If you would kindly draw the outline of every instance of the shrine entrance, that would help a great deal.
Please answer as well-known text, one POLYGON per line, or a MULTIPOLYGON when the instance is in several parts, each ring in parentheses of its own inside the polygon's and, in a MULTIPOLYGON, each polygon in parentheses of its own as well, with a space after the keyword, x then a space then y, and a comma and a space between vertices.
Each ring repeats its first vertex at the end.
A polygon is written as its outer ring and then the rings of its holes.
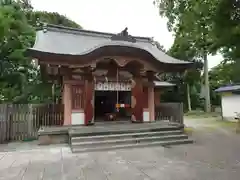
POLYGON ((152 38, 131 36, 127 33, 127 28, 117 34, 115 34, 78 29, 39 23, 41 24, 37 33, 36 41, 33 48, 29 48, 26 53, 33 58, 36 63, 40 65, 42 76, 50 83, 61 85, 62 103, 64 106, 64 125, 92 125, 100 116, 105 120, 116 121, 131 116, 131 122, 138 123, 151 122, 155 122, 155 86, 154 81, 159 81, 159 77, 165 73, 178 72, 183 72, 188 68, 193 67, 193 63, 179 60, 169 56, 162 51, 153 40, 152 38), (55 43, 58 42, 66 42, 68 45, 64 43, 55 43))
POLYGON ((94 116, 95 122, 102 121, 130 121, 131 119, 131 93, 130 88, 128 83, 114 83, 112 82, 108 83, 104 82, 106 83, 100 83, 96 84, 95 88, 94 109, 94 116))

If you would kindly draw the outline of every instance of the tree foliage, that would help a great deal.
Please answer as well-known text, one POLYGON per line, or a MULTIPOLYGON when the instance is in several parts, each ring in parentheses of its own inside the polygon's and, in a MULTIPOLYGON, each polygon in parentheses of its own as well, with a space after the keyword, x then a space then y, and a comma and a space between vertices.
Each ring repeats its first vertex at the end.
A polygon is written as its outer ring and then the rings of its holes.
POLYGON ((216 8, 216 13, 214 19, 214 26, 213 31, 216 37, 216 46, 215 48, 220 50, 225 59, 223 63, 225 68, 226 66, 231 64, 231 71, 232 75, 231 79, 233 83, 238 83, 240 82, 240 78, 239 74, 240 70, 240 1, 238 0, 219 0, 219 2, 216 8))
POLYGON ((48 84, 42 81, 39 71, 39 68, 32 64, 32 60, 24 55, 25 50, 33 45, 35 38, 35 29, 36 21, 38 20, 57 25, 62 25, 81 28, 78 24, 70 20, 66 17, 55 13, 33 11, 31 4, 29 0, 1 0, 0 3, 0 102, 26 103, 31 102, 42 102, 51 101, 51 85, 48 84))
POLYGON ((0 74, 1 82, 1 93, 5 100, 12 99, 22 94, 25 86, 27 83, 28 75, 30 75, 31 61, 23 55, 25 49, 33 44, 34 40, 34 32, 32 27, 28 24, 25 16, 22 12, 19 6, 4 5, 0 7, 0 40, 1 42, 0 47, 1 69, 0 74))
POLYGON ((209 78, 211 90, 211 95, 212 104, 215 105, 220 105, 221 103, 219 94, 215 93, 215 89, 219 88, 220 86, 224 86, 229 84, 233 84, 236 79, 239 77, 235 75, 235 70, 234 65, 235 67, 235 61, 229 60, 224 60, 218 65, 211 69, 209 73, 209 78))
MULTIPOLYGON (((215 97, 213 89, 218 87, 226 83, 235 83, 240 82, 240 76, 238 75, 240 70, 240 0, 204 0, 200 1, 196 0, 154 0, 155 4, 159 7, 159 11, 161 16, 167 17, 168 21, 167 25, 170 31, 174 32, 175 36, 174 44, 171 50, 174 56, 176 48, 187 52, 184 54, 191 58, 192 56, 196 59, 201 60, 205 60, 205 75, 207 74, 206 57, 207 54, 214 54, 219 51, 224 57, 224 61, 218 66, 210 71, 209 78, 210 76, 211 94, 215 97)), ((204 81, 208 80, 207 75, 204 81)), ((182 58, 188 58, 183 56, 182 58)))
POLYGON ((189 43, 191 48, 196 50, 197 53, 203 53, 200 51, 205 49, 208 53, 214 53, 219 51, 223 54, 225 59, 236 61, 240 56, 240 22, 240 0, 204 0, 200 1, 196 0, 155 0, 154 2, 158 5, 159 9, 160 15, 168 18, 168 26, 169 30, 174 32, 177 39, 180 37, 187 39, 188 43, 189 43))
POLYGON ((40 21, 56 25, 66 26, 68 27, 79 28, 83 28, 80 25, 71 20, 65 16, 59 14, 55 12, 36 11, 35 11, 31 12, 28 12, 26 15, 30 25, 36 26, 36 22, 40 21))
POLYGON ((187 109, 187 105, 190 101, 190 107, 188 107, 188 109, 193 109, 200 108, 202 104, 201 103, 200 97, 201 81, 201 71, 203 66, 202 62, 197 59, 194 59, 195 54, 194 50, 190 49, 189 48, 189 44, 181 38, 176 37, 173 46, 169 49, 167 53, 171 56, 180 59, 191 61, 195 63, 195 68, 189 70, 182 74, 176 73, 171 73, 171 75, 169 75, 163 80, 168 81, 170 81, 176 84, 177 86, 173 89, 164 93, 162 97, 162 100, 167 101, 179 101, 184 102, 185 108, 186 109, 187 109))
POLYGON ((210 0, 212 1, 206 0, 202 1, 194 0, 155 0, 159 7, 160 15, 168 18, 168 26, 169 30, 174 32, 177 38, 184 41, 188 43, 188 49, 189 53, 194 52, 194 57, 200 59, 204 62, 205 96, 205 110, 210 112, 210 96, 209 92, 208 71, 208 62, 207 55, 213 53, 213 47, 215 46, 215 42, 212 33, 213 26, 212 21, 214 12, 214 9, 210 9, 213 7, 217 0, 210 0))

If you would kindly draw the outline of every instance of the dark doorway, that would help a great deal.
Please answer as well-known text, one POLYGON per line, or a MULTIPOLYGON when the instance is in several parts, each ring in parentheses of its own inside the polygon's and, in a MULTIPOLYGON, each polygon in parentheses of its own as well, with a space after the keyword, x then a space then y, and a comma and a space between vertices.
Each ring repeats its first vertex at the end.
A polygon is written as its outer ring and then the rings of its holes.
POLYGON ((95 91, 95 119, 98 120, 98 119, 100 120, 104 119, 106 113, 110 113, 115 112, 116 96, 116 92, 114 91, 95 91))
POLYGON ((117 115, 117 119, 115 120, 121 120, 119 121, 126 120, 130 120, 130 115, 131 117, 130 111, 130 107, 126 108, 127 107, 120 107, 118 112, 115 104, 126 104, 130 105, 131 103, 131 92, 129 91, 118 91, 120 92, 114 91, 95 91, 95 121, 102 121, 106 120, 106 114, 109 113, 116 113, 117 115), (117 100, 118 98, 118 102, 117 100))

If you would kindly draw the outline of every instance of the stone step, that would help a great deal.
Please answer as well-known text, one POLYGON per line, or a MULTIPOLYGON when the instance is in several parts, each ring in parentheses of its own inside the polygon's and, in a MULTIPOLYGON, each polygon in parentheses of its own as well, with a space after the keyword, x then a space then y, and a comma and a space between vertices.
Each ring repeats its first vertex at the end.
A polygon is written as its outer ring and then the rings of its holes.
POLYGON ((70 137, 74 137, 85 136, 85 137, 90 136, 99 136, 103 135, 120 134, 136 133, 145 132, 157 132, 162 131, 160 132, 167 131, 173 131, 180 130, 184 129, 180 126, 167 126, 165 127, 145 128, 144 127, 131 129, 109 129, 111 130, 104 128, 95 128, 91 131, 85 131, 85 129, 83 128, 75 129, 73 128, 68 131, 70 137))
POLYGON ((144 147, 159 146, 167 146, 183 144, 188 144, 193 143, 193 140, 191 139, 180 139, 178 140, 160 141, 137 143, 128 144, 114 145, 110 146, 112 145, 101 147, 90 147, 86 148, 78 147, 72 148, 72 152, 77 153, 86 152, 101 151, 114 150, 119 149, 136 148, 144 147))
POLYGON ((184 132, 181 130, 177 130, 173 131, 166 131, 148 132, 144 132, 132 133, 118 134, 102 135, 90 136, 86 136, 72 137, 71 140, 72 143, 77 142, 95 141, 102 140, 106 140, 117 139, 121 138, 121 139, 125 138, 129 138, 146 137, 153 136, 170 135, 176 135, 181 134, 184 132))
POLYGON ((72 142, 71 146, 74 148, 77 147, 85 148, 86 147, 100 147, 112 145, 128 144, 137 143, 149 142, 158 141, 176 140, 181 139, 187 139, 188 137, 187 135, 183 134, 179 135, 166 135, 158 136, 134 138, 122 138, 111 140, 90 141, 84 142, 72 142))

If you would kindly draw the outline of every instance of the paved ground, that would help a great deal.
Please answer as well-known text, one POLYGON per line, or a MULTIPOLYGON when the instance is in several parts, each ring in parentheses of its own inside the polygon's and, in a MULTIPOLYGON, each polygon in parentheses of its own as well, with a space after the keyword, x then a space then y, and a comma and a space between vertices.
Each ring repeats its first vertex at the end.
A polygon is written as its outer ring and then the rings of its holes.
POLYGON ((38 179, 51 180, 70 180, 74 179, 93 180, 146 180, 162 179, 168 180, 239 180, 240 174, 240 136, 231 132, 225 133, 221 130, 211 128, 203 130, 201 125, 196 125, 198 121, 191 121, 189 124, 196 122, 193 136, 196 140, 195 145, 187 145, 175 146, 171 148, 164 148, 160 147, 125 150, 121 150, 105 152, 98 152, 79 154, 72 154, 66 145, 54 146, 46 146, 40 147, 33 143, 2 145, 0 147, 0 179, 9 180, 33 180, 38 179))

